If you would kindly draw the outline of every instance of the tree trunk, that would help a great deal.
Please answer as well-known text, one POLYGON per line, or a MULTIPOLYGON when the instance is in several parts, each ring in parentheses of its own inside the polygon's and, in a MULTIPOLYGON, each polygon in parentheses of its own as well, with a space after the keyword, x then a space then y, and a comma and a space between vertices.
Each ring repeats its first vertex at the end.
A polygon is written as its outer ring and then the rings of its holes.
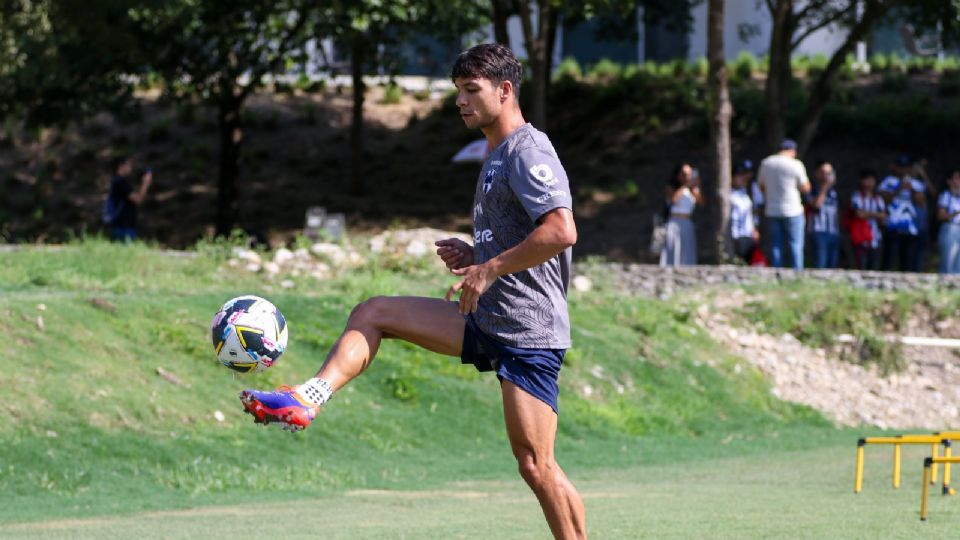
POLYGON ((826 106, 833 94, 836 76, 846 60, 846 56, 852 52, 858 42, 863 40, 869 33, 878 19, 889 9, 889 5, 875 2, 869 2, 866 9, 861 17, 850 30, 844 42, 838 50, 834 53, 825 69, 814 82, 811 89, 799 132, 798 143, 801 156, 805 155, 816 133, 819 123, 826 106))
POLYGON ((552 48, 548 43, 549 37, 555 35, 555 31, 551 28, 557 24, 557 12, 548 0, 538 0, 538 29, 534 31, 529 0, 523 0, 518 3, 524 35, 524 40, 531 72, 530 91, 530 112, 527 116, 528 120, 540 130, 546 131, 547 108, 546 99, 551 66, 551 60, 549 53, 552 48))
POLYGON ((709 62, 708 89, 710 112, 710 130, 712 157, 716 178, 716 188, 717 200, 714 205, 717 262, 724 262, 732 257, 732 240, 728 233, 729 225, 731 181, 732 169, 730 127, 733 110, 729 94, 727 69, 725 59, 723 38, 724 20, 724 0, 709 0, 708 9, 708 38, 707 53, 709 62))
POLYGON ((218 121, 220 137, 219 174, 217 195, 216 232, 218 236, 228 236, 237 221, 238 202, 237 197, 237 180, 239 176, 239 160, 242 137, 241 115, 243 100, 236 97, 232 88, 223 88, 221 92, 218 105, 218 121))
POLYGON ((494 38, 497 43, 505 45, 509 47, 509 43, 508 20, 510 15, 509 0, 491 0, 492 6, 492 18, 494 33, 494 38))
POLYGON ((351 44, 351 71, 353 90, 353 100, 350 135, 350 150, 351 178, 350 191, 355 195, 362 195, 365 190, 363 172, 363 154, 364 144, 363 140, 364 124, 363 108, 365 97, 365 85, 363 79, 366 48, 365 36, 359 32, 354 34, 351 44))
POLYGON ((776 0, 771 14, 773 21, 769 51, 769 66, 765 89, 765 121, 766 141, 770 151, 774 151, 786 134, 785 113, 788 105, 790 86, 792 81, 791 42, 793 31, 793 0, 776 0))

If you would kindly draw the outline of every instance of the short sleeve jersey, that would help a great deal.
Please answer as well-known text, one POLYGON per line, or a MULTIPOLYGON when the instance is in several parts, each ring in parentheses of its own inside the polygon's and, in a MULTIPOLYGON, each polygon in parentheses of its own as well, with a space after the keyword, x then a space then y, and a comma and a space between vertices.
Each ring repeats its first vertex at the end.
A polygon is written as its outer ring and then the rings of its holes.
POLYGON ((816 209, 812 207, 812 203, 819 195, 819 185, 809 193, 807 198, 812 210, 811 230, 814 232, 826 233, 835 235, 839 235, 839 224, 838 220, 839 212, 839 198, 837 192, 832 188, 828 191, 820 208, 816 209))
POLYGON ((137 227, 137 206, 129 201, 129 197, 133 191, 132 186, 128 178, 121 176, 114 176, 111 181, 109 196, 113 200, 113 204, 120 210, 110 225, 114 227, 118 227, 133 228, 137 227))
POLYGON ((750 197, 745 189, 735 189, 731 191, 730 200, 731 204, 730 219, 731 238, 748 238, 752 237, 755 227, 752 209, 753 204, 750 197))
POLYGON ((925 186, 918 180, 909 177, 903 180, 892 175, 885 178, 878 187, 878 192, 884 192, 893 193, 893 198, 887 207, 888 217, 886 224, 886 230, 913 235, 918 235, 920 230, 919 222, 922 217, 918 215, 917 208, 913 201, 911 191, 921 193, 925 192, 925 186), (909 183, 911 189, 900 189, 902 181, 909 183))
MULTIPOLYGON (((861 210, 866 212, 879 213, 887 211, 883 198, 877 195, 868 196, 858 190, 851 196, 851 207, 855 210, 861 210)), ((872 239, 869 244, 870 248, 879 248, 881 244, 882 234, 876 218, 868 218, 872 234, 872 239)))
POLYGON ((769 217, 795 217, 804 214, 800 191, 801 187, 809 182, 803 163, 796 159, 785 155, 775 154, 764 159, 761 163, 758 174, 758 181, 766 191, 765 214, 769 217))
MULTIPOLYGON (((572 209, 572 199, 568 179, 553 147, 546 135, 528 123, 513 132, 488 155, 483 165, 476 188, 473 211, 474 241, 474 262, 480 264, 517 245, 530 235, 537 226, 537 220, 549 211, 559 208, 572 209)), ((487 335, 507 345, 520 348, 565 349, 570 347, 570 327, 566 296, 569 285, 572 250, 568 248, 544 263, 519 272, 499 277, 479 299, 478 310, 471 315, 476 326, 487 335)))
POLYGON ((960 224, 960 194, 955 194, 949 190, 945 190, 940 195, 938 199, 938 208, 944 209, 948 214, 954 216, 950 218, 949 223, 956 224, 960 224))

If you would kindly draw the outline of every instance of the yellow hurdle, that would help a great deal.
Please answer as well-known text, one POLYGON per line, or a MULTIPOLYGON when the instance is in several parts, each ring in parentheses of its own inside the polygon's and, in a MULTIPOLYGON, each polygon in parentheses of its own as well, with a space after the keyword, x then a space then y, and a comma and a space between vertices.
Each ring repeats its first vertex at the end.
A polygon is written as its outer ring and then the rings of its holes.
MULTIPOLYGON (((939 457, 927 457, 924 461, 924 466, 922 490, 920 516, 921 521, 926 521, 928 512, 928 504, 929 486, 931 482, 932 470, 936 465, 942 463, 944 466, 945 481, 948 480, 947 475, 948 467, 954 463, 960 463, 960 456, 951 456, 946 455, 939 457)), ((945 449, 945 454, 949 451, 949 446, 945 449)))
MULTIPOLYGON (((892 484, 894 489, 899 489, 901 481, 901 447, 905 444, 914 445, 930 443, 933 457, 939 457, 938 446, 944 445, 944 456, 950 457, 951 453, 951 435, 960 438, 960 432, 942 432, 935 435, 903 435, 884 437, 866 437, 858 440, 856 463, 854 493, 860 493, 862 489, 864 458, 864 446, 868 444, 884 444, 893 445, 893 473, 892 484)), ((944 462, 943 491, 945 495, 953 493, 949 486, 950 482, 950 462, 944 462)), ((933 464, 930 477, 926 481, 937 482, 937 467, 933 464)))

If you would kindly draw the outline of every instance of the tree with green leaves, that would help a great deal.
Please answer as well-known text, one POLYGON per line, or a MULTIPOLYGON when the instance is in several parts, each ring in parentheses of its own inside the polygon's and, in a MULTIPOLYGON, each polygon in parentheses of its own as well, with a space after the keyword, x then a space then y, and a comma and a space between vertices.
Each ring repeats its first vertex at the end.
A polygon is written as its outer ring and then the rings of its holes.
POLYGON ((110 1, 72 2, 65 0, 0 0, 0 115, 6 118, 15 117, 29 127, 61 125, 73 120, 81 119, 104 109, 115 109, 125 104, 132 93, 129 75, 137 73, 138 67, 135 56, 129 54, 136 40, 128 5, 110 1))
MULTIPOLYGON (((627 17, 640 6, 644 7, 643 19, 647 22, 662 22, 678 28, 688 29, 691 22, 690 8, 703 0, 582 0, 570 1, 548 0, 512 0, 513 13, 519 14, 530 74, 530 107, 527 114, 530 121, 541 130, 547 130, 547 112, 546 97, 548 93, 557 28, 561 18, 576 19, 588 19, 599 16, 627 17)), ((493 0, 493 8, 491 14, 495 22, 503 17, 503 0, 493 0)))
POLYGON ((772 27, 769 51, 769 67, 765 90, 766 115, 765 120, 767 146, 773 150, 786 135, 786 112, 789 106, 789 90, 793 83, 792 56, 802 42, 818 31, 831 27, 846 28, 846 36, 843 43, 831 56, 826 68, 811 82, 808 103, 804 113, 798 141, 801 155, 808 148, 825 107, 833 93, 836 76, 858 41, 864 40, 876 23, 896 4, 896 0, 812 0, 805 2, 794 0, 763 0, 772 17, 772 27))
POLYGON ((379 67, 395 64, 400 47, 416 35, 427 35, 442 41, 459 42, 463 35, 479 27, 483 21, 484 6, 477 0, 454 4, 443 0, 343 0, 326 3, 320 10, 314 33, 317 37, 332 38, 335 43, 349 51, 353 98, 350 135, 351 191, 358 196, 365 192, 363 164, 364 132, 363 108, 366 94, 365 75, 377 72, 379 67))
POLYGON ((140 26, 141 43, 149 50, 149 67, 161 76, 167 93, 179 99, 199 99, 216 107, 219 130, 219 166, 216 219, 217 235, 228 235, 237 222, 239 163, 244 135, 242 113, 247 98, 265 83, 267 75, 283 74, 289 63, 299 60, 308 39, 311 19, 315 14, 311 3, 304 0, 280 0, 269 2, 253 0, 170 0, 154 2, 135 11, 134 16, 140 26))

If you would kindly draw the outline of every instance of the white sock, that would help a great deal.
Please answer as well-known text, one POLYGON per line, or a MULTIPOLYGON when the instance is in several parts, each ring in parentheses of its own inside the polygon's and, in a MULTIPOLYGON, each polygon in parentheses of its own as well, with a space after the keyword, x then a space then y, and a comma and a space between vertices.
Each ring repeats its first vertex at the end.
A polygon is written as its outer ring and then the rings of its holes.
POLYGON ((309 380, 298 387, 296 392, 303 400, 316 405, 322 405, 330 399, 333 393, 333 389, 330 383, 326 380, 314 377, 309 380))

